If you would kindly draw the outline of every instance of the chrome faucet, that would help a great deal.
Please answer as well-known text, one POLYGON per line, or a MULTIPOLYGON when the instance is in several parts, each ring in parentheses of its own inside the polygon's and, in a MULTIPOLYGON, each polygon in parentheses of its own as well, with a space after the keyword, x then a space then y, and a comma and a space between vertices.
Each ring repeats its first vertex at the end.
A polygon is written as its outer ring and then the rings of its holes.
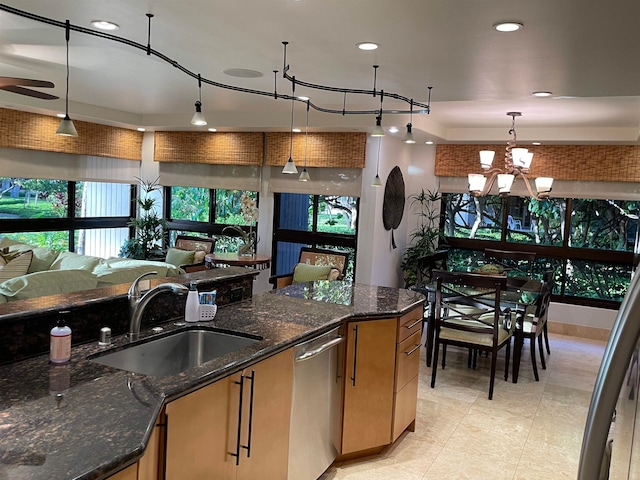
POLYGON ((163 283, 149 290, 145 294, 141 294, 139 287, 139 281, 147 276, 157 274, 157 272, 153 271, 142 274, 133 282, 128 291, 129 313, 129 340, 137 340, 139 335, 141 324, 142 316, 147 306, 154 297, 163 292, 169 291, 178 295, 183 295, 188 292, 188 288, 183 285, 175 283, 163 283))

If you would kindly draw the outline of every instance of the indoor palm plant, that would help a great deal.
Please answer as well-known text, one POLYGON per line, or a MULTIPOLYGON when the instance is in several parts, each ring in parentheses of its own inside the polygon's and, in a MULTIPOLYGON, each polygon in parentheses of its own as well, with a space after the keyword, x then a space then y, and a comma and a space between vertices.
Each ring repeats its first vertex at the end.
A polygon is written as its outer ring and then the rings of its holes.
POLYGON ((154 194, 157 191, 161 191, 162 187, 158 183, 159 177, 152 181, 144 181, 136 177, 140 185, 141 193, 136 200, 138 211, 138 218, 130 218, 129 226, 135 228, 135 236, 127 239, 121 248, 119 256, 137 259, 151 259, 155 257, 162 258, 162 249, 161 244, 157 243, 163 239, 165 235, 165 231, 168 226, 167 221, 158 214, 156 206, 157 198, 154 194))
POLYGON ((418 216, 418 220, 416 230, 412 232, 410 244, 406 249, 401 263, 401 267, 404 273, 405 287, 415 285, 418 259, 423 256, 435 252, 439 247, 443 238, 440 229, 440 216, 439 211, 441 196, 439 192, 422 189, 420 193, 409 196, 412 211, 418 216))

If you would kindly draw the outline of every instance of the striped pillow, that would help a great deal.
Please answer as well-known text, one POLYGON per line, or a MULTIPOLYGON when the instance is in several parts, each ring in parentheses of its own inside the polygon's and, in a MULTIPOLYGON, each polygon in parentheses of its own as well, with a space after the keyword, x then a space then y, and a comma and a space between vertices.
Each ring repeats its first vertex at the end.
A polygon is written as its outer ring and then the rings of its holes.
POLYGON ((12 258, 0 255, 0 283, 13 278, 27 274, 30 265, 33 257, 33 252, 30 250, 22 253, 12 258))

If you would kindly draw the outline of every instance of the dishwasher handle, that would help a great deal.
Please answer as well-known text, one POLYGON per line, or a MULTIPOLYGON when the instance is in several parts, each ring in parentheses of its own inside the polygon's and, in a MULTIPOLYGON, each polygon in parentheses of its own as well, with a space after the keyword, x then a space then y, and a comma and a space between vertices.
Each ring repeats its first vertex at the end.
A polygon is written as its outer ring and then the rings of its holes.
POLYGON ((295 357, 294 362, 302 362, 310 359, 315 357, 319 355, 325 351, 341 343, 345 340, 343 336, 339 336, 312 350, 310 350, 300 355, 295 357))

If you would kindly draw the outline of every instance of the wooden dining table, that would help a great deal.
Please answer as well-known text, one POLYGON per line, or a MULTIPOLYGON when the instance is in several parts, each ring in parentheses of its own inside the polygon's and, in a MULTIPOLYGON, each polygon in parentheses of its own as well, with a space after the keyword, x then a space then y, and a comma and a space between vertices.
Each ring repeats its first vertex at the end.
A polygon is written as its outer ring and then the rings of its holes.
POLYGON ((242 266, 261 270, 269 268, 271 259, 269 255, 256 254, 252 255, 239 255, 236 253, 212 253, 205 256, 205 262, 208 267, 212 268, 218 265, 238 266, 242 266))
MULTIPOLYGON (((513 383, 517 383, 524 340, 523 324, 525 311, 527 307, 535 304, 541 291, 542 285, 541 280, 525 277, 508 277, 507 282, 507 289, 501 291, 501 307, 503 311, 509 309, 515 313, 516 327, 514 338, 515 343, 513 356, 512 377, 513 383)), ((427 298, 428 315, 427 336, 425 347, 427 351, 427 363, 429 367, 434 346, 435 322, 435 296, 436 282, 432 282, 424 288, 427 298)), ((478 290, 478 294, 483 293, 478 290)))

